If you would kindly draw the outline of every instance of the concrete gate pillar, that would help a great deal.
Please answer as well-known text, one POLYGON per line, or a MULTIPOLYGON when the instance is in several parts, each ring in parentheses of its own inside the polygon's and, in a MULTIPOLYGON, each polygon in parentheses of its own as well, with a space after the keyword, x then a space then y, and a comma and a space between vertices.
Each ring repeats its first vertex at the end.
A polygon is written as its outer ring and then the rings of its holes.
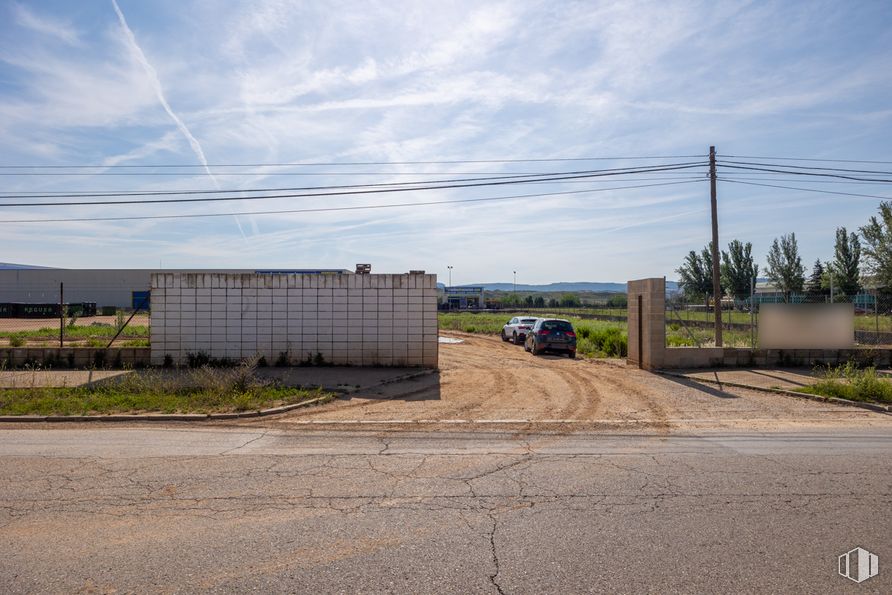
POLYGON ((649 278, 638 280, 632 280, 627 283, 628 303, 628 353, 627 362, 642 369, 651 370, 660 368, 664 365, 666 348, 665 313, 665 278, 649 278))

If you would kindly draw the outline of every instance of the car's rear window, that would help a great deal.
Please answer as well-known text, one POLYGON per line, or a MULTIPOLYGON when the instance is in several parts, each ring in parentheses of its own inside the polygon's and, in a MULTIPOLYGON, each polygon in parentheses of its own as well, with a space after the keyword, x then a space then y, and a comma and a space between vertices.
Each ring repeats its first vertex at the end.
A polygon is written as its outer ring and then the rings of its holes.
POLYGON ((532 324, 536 322, 538 320, 534 318, 530 319, 525 319, 521 320, 522 323, 527 324, 532 324))
POLYGON ((563 321, 553 320, 542 322, 541 328, 545 330, 571 331, 573 330, 572 326, 569 322, 563 321))

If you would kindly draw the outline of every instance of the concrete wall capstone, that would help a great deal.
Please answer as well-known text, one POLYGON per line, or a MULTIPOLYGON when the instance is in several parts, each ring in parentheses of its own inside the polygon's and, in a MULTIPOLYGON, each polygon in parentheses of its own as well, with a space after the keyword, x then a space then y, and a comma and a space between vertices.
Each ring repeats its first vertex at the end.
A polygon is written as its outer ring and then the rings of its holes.
POLYGON ((168 355, 176 365, 187 363, 188 355, 202 352, 213 358, 238 360, 261 354, 271 366, 285 356, 292 365, 321 355, 323 362, 338 365, 438 367, 438 336, 436 274, 341 274, 319 275, 295 274, 189 274, 155 273, 152 277, 151 345, 153 365, 161 365, 168 355))

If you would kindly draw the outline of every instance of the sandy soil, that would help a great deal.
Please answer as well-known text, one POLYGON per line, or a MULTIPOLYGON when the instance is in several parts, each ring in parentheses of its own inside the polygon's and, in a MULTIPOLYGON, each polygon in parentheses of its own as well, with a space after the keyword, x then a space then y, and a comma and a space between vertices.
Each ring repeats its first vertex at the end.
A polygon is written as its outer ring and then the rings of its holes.
POLYGON ((440 373, 383 388, 282 418, 282 424, 350 424, 391 422, 406 424, 527 422, 541 424, 599 424, 612 427, 648 426, 659 430, 674 427, 767 427, 835 423, 892 425, 892 417, 861 410, 754 391, 718 387, 687 380, 667 378, 626 366, 622 360, 573 360, 557 356, 533 356, 520 348, 493 337, 444 331, 445 336, 462 338, 462 344, 440 344, 440 373))

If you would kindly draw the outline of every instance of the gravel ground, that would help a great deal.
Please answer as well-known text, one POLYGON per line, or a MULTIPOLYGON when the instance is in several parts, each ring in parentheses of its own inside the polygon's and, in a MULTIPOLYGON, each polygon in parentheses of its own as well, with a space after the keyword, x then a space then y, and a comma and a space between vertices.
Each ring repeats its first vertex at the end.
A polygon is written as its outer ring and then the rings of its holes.
POLYGON ((533 356, 520 348, 493 337, 446 331, 448 337, 464 339, 462 343, 440 345, 440 373, 358 394, 323 406, 293 413, 272 423, 302 425, 369 423, 436 426, 439 421, 450 424, 485 423, 588 426, 647 428, 667 432, 675 428, 722 427, 769 428, 857 423, 862 426, 874 424, 888 427, 891 417, 867 411, 755 391, 713 386, 675 378, 659 376, 627 366, 623 360, 573 360, 558 356, 533 356))

